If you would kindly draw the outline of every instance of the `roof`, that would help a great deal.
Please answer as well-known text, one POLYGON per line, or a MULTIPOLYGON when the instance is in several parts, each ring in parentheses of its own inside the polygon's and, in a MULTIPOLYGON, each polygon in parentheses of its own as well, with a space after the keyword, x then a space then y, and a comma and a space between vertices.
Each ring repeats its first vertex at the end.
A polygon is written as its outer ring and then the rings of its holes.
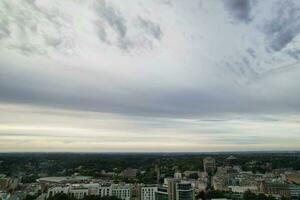
POLYGON ((79 176, 69 177, 65 177, 61 176, 63 177, 46 177, 40 178, 39 177, 38 182, 46 182, 59 183, 67 181, 76 181, 87 180, 91 178, 92 177, 86 176, 79 176))
POLYGON ((236 160, 237 158, 235 156, 231 155, 225 159, 228 160, 236 160))

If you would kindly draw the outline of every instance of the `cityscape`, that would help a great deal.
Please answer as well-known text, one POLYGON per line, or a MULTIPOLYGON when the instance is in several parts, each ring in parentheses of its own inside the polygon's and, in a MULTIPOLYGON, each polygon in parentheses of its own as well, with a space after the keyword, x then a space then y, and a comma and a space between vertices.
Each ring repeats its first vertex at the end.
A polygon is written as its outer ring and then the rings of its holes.
POLYGON ((0 200, 300 200, 300 0, 0 0, 0 200))
POLYGON ((278 200, 293 199, 298 200, 300 196, 300 152, 285 152, 269 153, 254 152, 252 153, 215 153, 211 154, 185 153, 154 153, 145 154, 141 153, 107 154, 69 154, 65 153, 33 154, 0 154, 0 170, 6 174, 0 174, 0 199, 5 200, 9 199, 18 200, 24 199, 29 200, 70 200, 93 200, 98 199, 111 200, 187 200, 224 199, 248 200, 255 199, 278 200))

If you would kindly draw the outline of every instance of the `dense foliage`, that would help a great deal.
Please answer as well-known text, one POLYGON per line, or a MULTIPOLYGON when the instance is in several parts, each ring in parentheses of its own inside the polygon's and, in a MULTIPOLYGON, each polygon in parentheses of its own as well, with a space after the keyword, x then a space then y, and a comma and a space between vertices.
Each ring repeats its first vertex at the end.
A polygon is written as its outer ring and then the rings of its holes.
MULTIPOLYGON (((3 154, 0 155, 0 172, 10 176, 22 176, 22 183, 28 183, 33 182, 41 176, 68 176, 77 173, 81 175, 85 175, 105 178, 106 176, 103 170, 107 172, 114 172, 116 175, 112 178, 117 182, 122 181, 133 182, 156 183, 156 176, 155 165, 159 165, 162 177, 172 177, 175 171, 186 171, 203 170, 203 166, 202 162, 204 157, 213 156, 216 160, 218 165, 221 165, 224 161, 231 153, 213 154, 198 154, 194 153, 176 154, 150 153, 144 154, 140 153, 132 154, 105 154, 53 153, 29 153, 3 154), (135 168, 139 170, 136 179, 131 179, 117 176, 117 174, 127 168, 135 168)), ((238 162, 244 170, 263 173, 273 168, 288 168, 292 167, 297 170, 300 170, 300 155, 297 151, 290 153, 233 153, 238 158, 238 162)), ((197 174, 193 174, 190 178, 196 178, 197 174)))

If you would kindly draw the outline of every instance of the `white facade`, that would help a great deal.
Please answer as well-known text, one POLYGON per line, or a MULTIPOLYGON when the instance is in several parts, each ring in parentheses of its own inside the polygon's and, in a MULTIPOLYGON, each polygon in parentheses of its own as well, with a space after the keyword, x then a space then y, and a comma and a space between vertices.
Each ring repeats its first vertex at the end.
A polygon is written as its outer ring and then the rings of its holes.
POLYGON ((111 196, 112 194, 112 190, 111 186, 100 186, 99 189, 99 195, 102 197, 107 196, 111 196))
POLYGON ((155 200, 155 194, 157 190, 157 187, 155 186, 141 186, 140 191, 140 200, 155 200))
POLYGON ((114 196, 115 196, 123 200, 130 200, 132 195, 132 185, 128 184, 124 185, 122 185, 115 184, 111 186, 111 195, 114 196))
POLYGON ((70 187, 68 186, 66 187, 53 187, 48 189, 48 191, 47 198, 48 198, 55 195, 59 193, 63 193, 68 194, 70 189, 70 187))
POLYGON ((247 191, 256 192, 258 191, 258 187, 254 185, 252 186, 228 186, 229 190, 231 190, 233 192, 239 193, 243 193, 247 191))
MULTIPOLYGON (((132 195, 132 185, 128 184, 120 185, 122 184, 117 184, 101 186, 98 184, 72 184, 74 185, 70 185, 63 187, 53 187, 48 190, 47 198, 55 195, 59 193, 64 193, 74 197, 77 199, 81 199, 88 195, 94 195, 103 197, 106 196, 115 196, 123 200, 130 200, 132 195)), ((148 199, 151 200, 153 199, 148 199)))
POLYGON ((69 195, 76 198, 77 199, 82 199, 89 194, 89 189, 87 188, 71 188, 69 191, 69 195))
POLYGON ((182 178, 182 174, 180 172, 176 172, 175 174, 174 172, 174 178, 177 179, 181 179, 182 178))

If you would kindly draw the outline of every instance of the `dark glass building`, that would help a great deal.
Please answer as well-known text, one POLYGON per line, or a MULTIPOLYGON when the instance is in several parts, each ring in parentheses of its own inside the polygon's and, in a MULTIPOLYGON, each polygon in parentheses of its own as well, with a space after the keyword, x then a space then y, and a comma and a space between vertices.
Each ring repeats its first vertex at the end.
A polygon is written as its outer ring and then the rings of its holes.
POLYGON ((159 187, 158 188, 155 194, 155 200, 168 200, 168 191, 167 187, 161 186, 159 187))
POLYGON ((176 187, 176 200, 194 200, 194 190, 191 184, 192 183, 186 182, 180 182, 182 183, 178 183, 176 187))

